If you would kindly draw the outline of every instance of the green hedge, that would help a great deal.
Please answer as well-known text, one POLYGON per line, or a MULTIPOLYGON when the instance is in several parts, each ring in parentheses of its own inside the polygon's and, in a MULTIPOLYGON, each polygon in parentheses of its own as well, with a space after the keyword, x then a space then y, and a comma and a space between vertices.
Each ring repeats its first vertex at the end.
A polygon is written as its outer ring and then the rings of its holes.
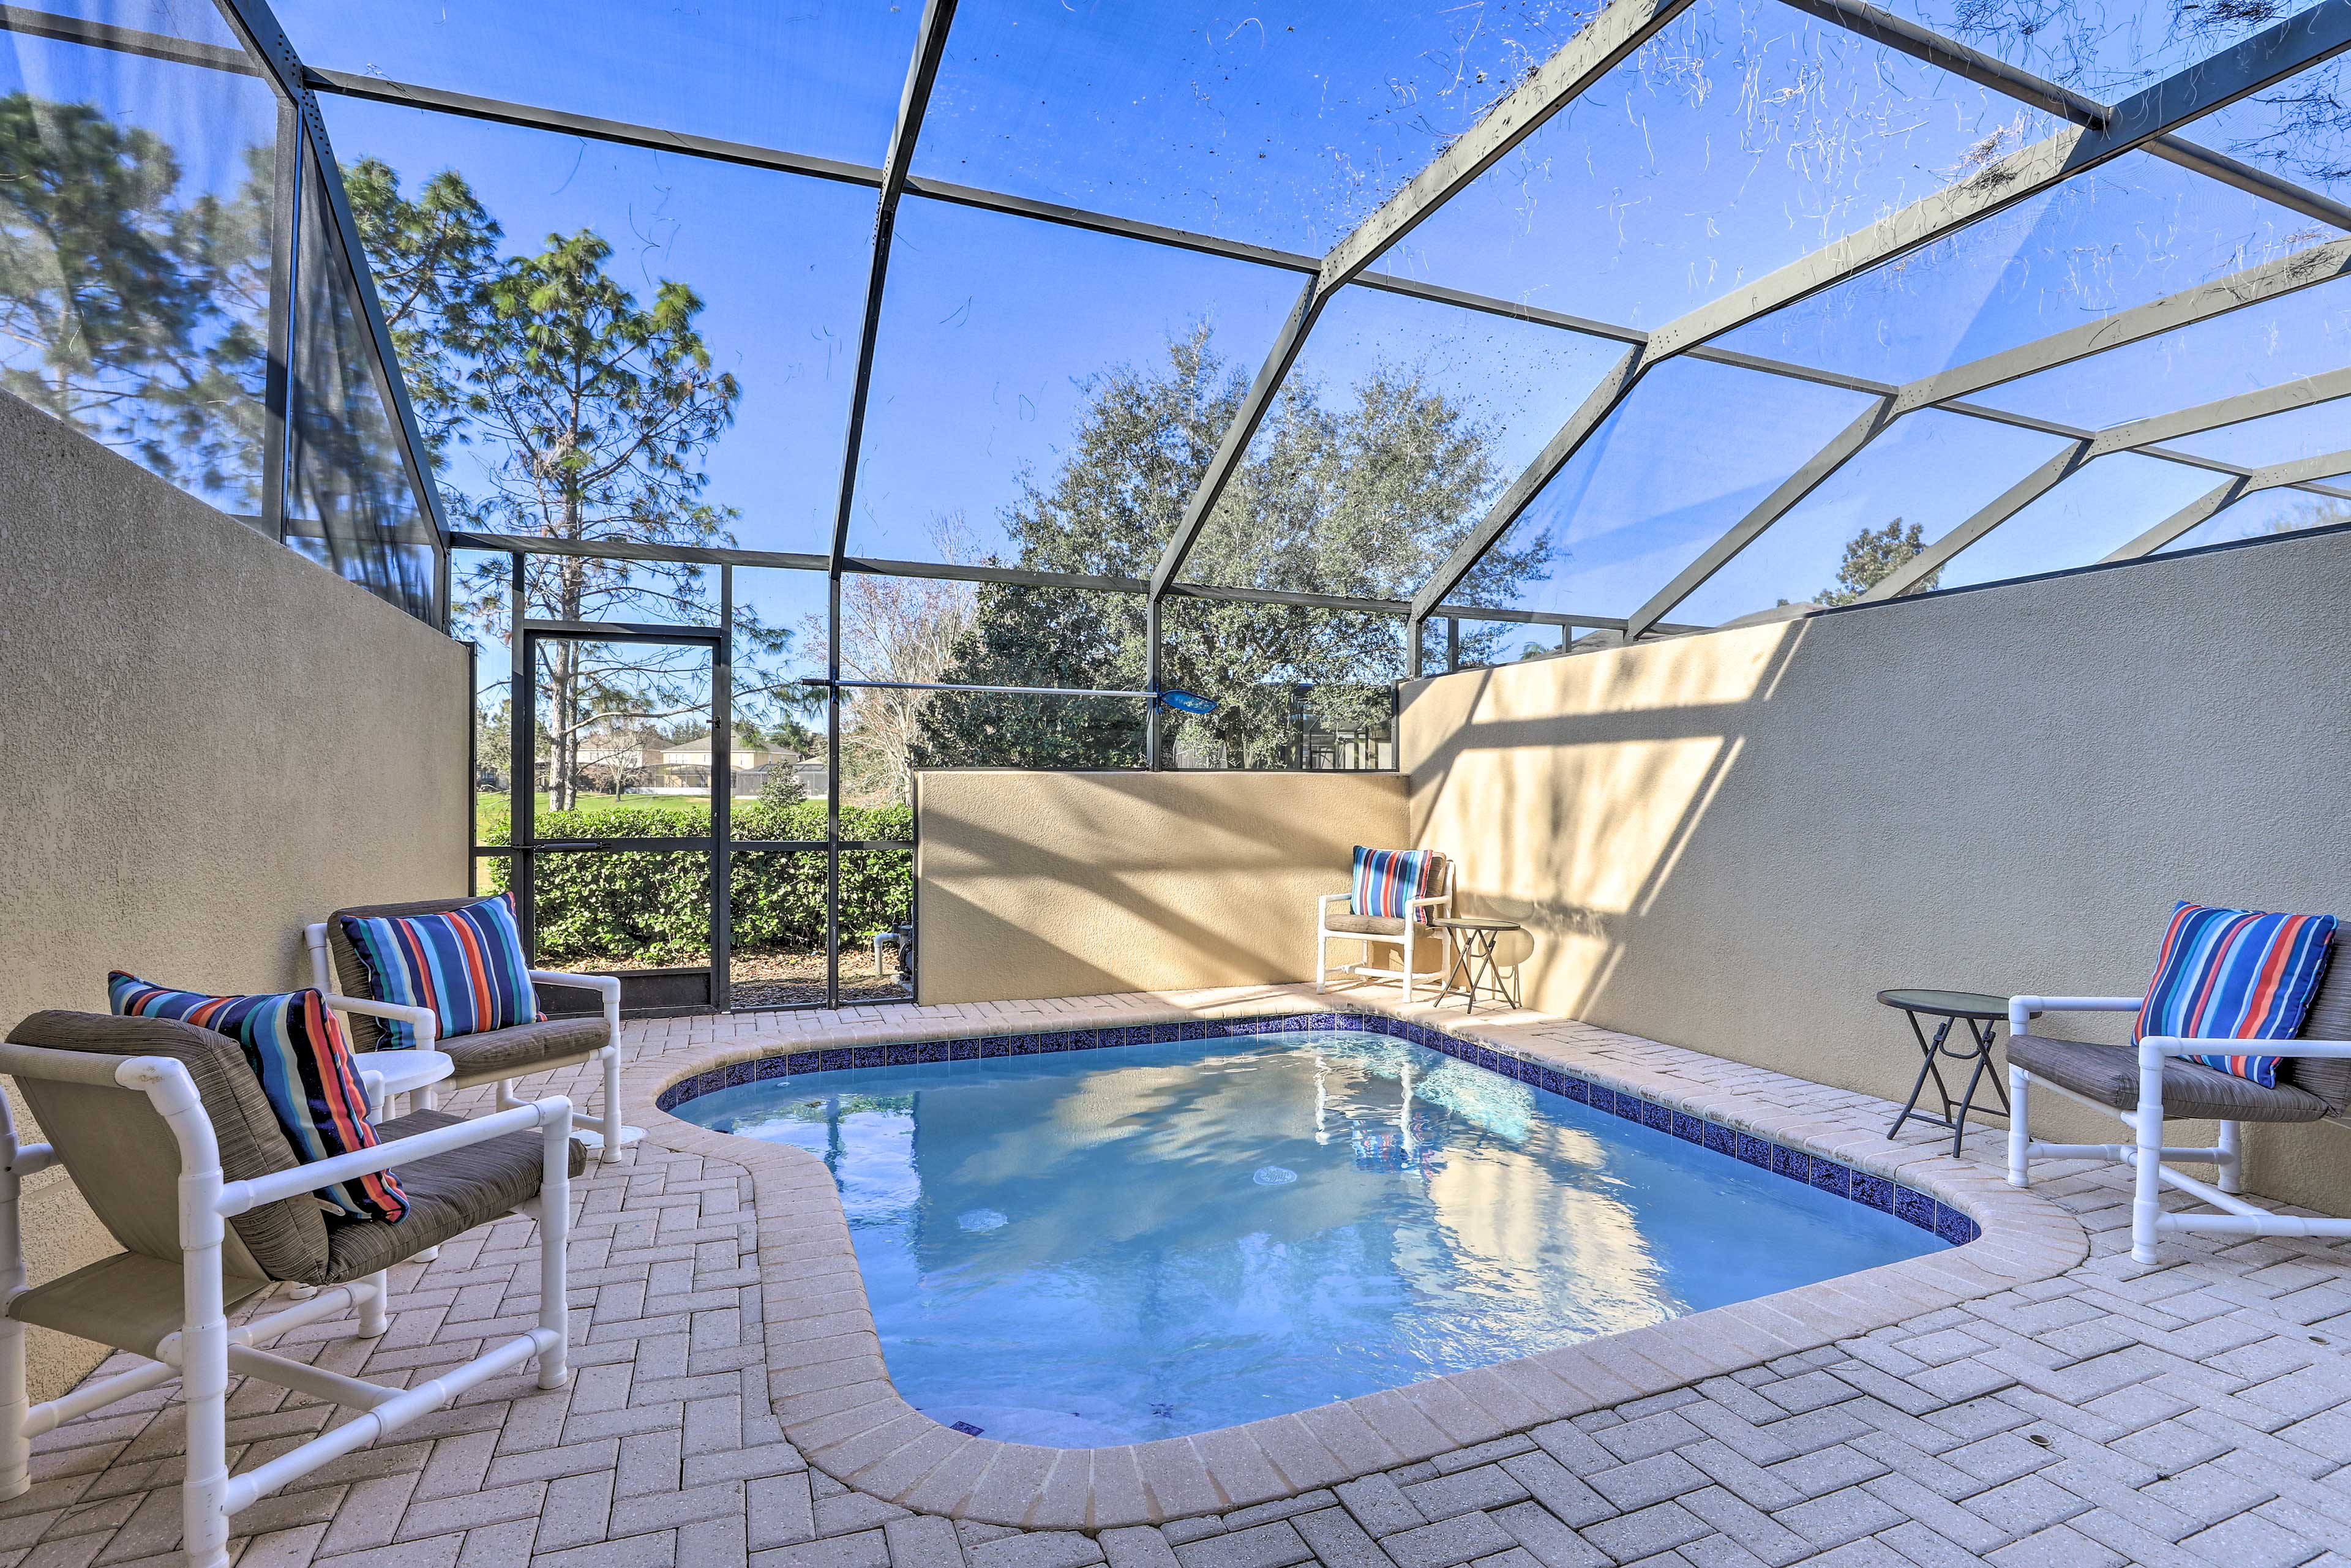
MULTIPOLYGON (((537 913, 540 959, 549 963, 624 958, 648 966, 705 962, 708 954, 710 856, 705 852, 632 851, 611 853, 549 853, 538 857, 537 913)), ((826 937, 824 852, 737 850, 732 858, 732 934, 736 951, 821 952, 826 937)), ((841 852, 840 930, 844 946, 912 919, 913 854, 909 850, 841 852)), ((701 804, 628 805, 588 812, 553 812, 541 819, 542 839, 707 836, 709 810, 701 804)), ((827 826, 821 801, 783 805, 738 801, 733 808, 734 839, 822 841, 827 826)), ((844 840, 907 841, 914 835, 911 810, 902 807, 865 810, 843 807, 841 828, 844 840)), ((493 888, 507 887, 507 862, 491 861, 493 888)), ((509 841, 503 825, 485 832, 485 844, 509 841)))

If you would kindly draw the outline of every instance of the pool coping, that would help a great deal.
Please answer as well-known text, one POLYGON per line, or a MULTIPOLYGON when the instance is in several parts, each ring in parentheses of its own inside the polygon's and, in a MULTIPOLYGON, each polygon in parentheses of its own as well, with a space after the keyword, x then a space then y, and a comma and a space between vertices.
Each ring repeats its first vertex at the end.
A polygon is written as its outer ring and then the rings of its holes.
POLYGON ((1402 1004, 1380 987, 1317 996, 1309 986, 1266 988, 1155 1007, 1036 1014, 1034 1027, 954 1015, 876 1021, 826 1040, 750 1038, 689 1055, 640 1060, 624 1077, 623 1094, 655 1145, 740 1166, 752 1176, 769 1400, 787 1436, 816 1469, 857 1490, 920 1511, 999 1526, 1095 1531, 1218 1512, 1272 1501, 1800 1353, 2065 1272, 2089 1252, 2083 1226, 2053 1205, 1938 1145, 1896 1145, 1857 1121, 1880 1102, 1578 1023, 1522 1012, 1471 1019, 1402 1004), (890 1383, 841 1205, 822 1161, 800 1150, 703 1129, 657 1108, 662 1092, 699 1074, 790 1051, 863 1051, 893 1044, 1281 1017, 1307 1012, 1402 1021, 1437 1048, 1515 1078, 1561 1072, 1643 1106, 1724 1127, 1924 1193, 1979 1228, 1964 1245, 1536 1354, 1206 1433, 1099 1448, 1048 1448, 961 1433, 914 1410, 890 1383), (1693 1085, 1690 1071, 1723 1082, 1693 1085))

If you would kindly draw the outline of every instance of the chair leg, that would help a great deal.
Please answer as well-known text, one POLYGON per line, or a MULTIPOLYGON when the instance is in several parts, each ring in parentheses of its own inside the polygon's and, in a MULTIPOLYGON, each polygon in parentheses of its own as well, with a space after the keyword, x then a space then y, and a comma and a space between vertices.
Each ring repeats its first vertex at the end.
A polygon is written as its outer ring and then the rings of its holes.
POLYGON ((220 1241, 216 1231, 209 1245, 183 1250, 186 1316, 181 1337, 181 1385, 185 1414, 185 1456, 182 1506, 184 1554, 189 1568, 226 1568, 229 1531, 227 1507, 228 1473, 225 1432, 225 1405, 228 1377, 227 1334, 220 1269, 220 1241))
POLYGON ((1322 994, 1327 990, 1328 956, 1328 937, 1318 929, 1315 942, 1316 951, 1315 989, 1317 994, 1322 994))
POLYGON ((2215 1185, 2224 1193, 2238 1194, 2242 1191, 2241 1137, 2241 1123, 2224 1120, 2219 1124, 2220 1157, 2218 1163, 2218 1178, 2215 1185))
POLYGON ((560 1388, 568 1382, 568 1304, 567 1289, 569 1205, 569 1113, 568 1110, 542 1128, 542 1184, 538 1207, 540 1279, 539 1322, 543 1343, 538 1357, 538 1386, 543 1389, 560 1388))
POLYGON ((2158 1222, 2160 1216, 2162 1098, 2162 1063, 2142 1061, 2136 1122, 2136 1180, 2132 1226, 2132 1258, 2140 1264, 2157 1263, 2158 1222))
POLYGON ((380 1271, 367 1278, 366 1283, 372 1288, 373 1295, 360 1305, 357 1337, 362 1339, 379 1338, 389 1331, 388 1301, 389 1281, 388 1271, 380 1271))
POLYGON ((2020 1188, 2029 1186, 2030 1137, 2028 1121, 2028 1101, 2031 1078, 2024 1069, 2011 1064, 2007 1070, 2011 1109, 2008 1145, 2008 1184, 2020 1188))
POLYGON ((617 1161, 625 1142, 625 1125, 622 1112, 620 1052, 616 1042, 606 1047, 602 1054, 602 1085, 603 1114, 601 1128, 602 1142, 597 1156, 600 1163, 617 1161))
POLYGON ((515 1092, 515 1079, 501 1079, 496 1083, 495 1097, 495 1107, 498 1110, 507 1110, 517 1108, 525 1103, 518 1098, 515 1092))
MULTIPOLYGON (((24 1432, 28 1406, 26 1372, 24 1324, 10 1317, 0 1317, 0 1500, 13 1499, 29 1490, 29 1440, 24 1432)), ((26 1270, 21 1249, 18 1205, 20 1180, 14 1169, 0 1166, 0 1300, 26 1284, 26 1270)), ((6 1134, 13 1161, 14 1135, 6 1134)))
POLYGON ((1416 956, 1413 922, 1407 910, 1403 946, 1403 999, 1407 1006, 1415 1000, 1416 973, 1416 956))

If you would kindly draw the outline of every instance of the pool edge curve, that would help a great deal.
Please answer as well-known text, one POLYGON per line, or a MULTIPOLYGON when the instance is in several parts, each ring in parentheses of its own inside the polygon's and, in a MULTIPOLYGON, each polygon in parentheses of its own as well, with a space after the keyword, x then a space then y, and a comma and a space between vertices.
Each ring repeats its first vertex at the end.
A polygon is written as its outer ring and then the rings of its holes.
MULTIPOLYGON (((770 1406, 784 1433, 810 1465, 845 1485, 917 1511, 999 1526, 1096 1531, 1265 1504, 1833 1343, 1928 1312, 2060 1274, 2088 1255, 2080 1222, 1988 1167, 1837 1122, 1798 1102, 1838 1093, 1796 1079, 1616 1033, 1523 1013, 1470 1019, 1358 992, 1316 995, 1310 986, 1270 986, 1228 1000, 1088 1019, 1040 1013, 1032 1029, 993 1026, 997 1036, 1322 1013, 1402 1021, 1448 1041, 1465 1061, 1518 1076, 1501 1061, 1552 1068, 1642 1104, 1729 1127, 1928 1196, 1977 1228, 1974 1239, 1924 1255, 1525 1357, 1188 1437, 1097 1448, 1047 1448, 960 1433, 914 1411, 891 1383, 839 1197, 822 1162, 797 1149, 703 1129, 657 1107, 663 1093, 700 1075, 789 1051, 786 1041, 756 1039, 633 1062, 623 1085, 656 1146, 735 1164, 752 1176, 762 1333, 770 1406), (1739 1081, 1702 1093, 1667 1069, 1710 1063, 1739 1081), (1533 1032, 1544 1026, 1602 1042, 1602 1051, 1533 1032)), ((834 1039, 841 1051, 975 1037, 971 1019, 946 1018, 897 1027, 878 1023, 834 1039)))

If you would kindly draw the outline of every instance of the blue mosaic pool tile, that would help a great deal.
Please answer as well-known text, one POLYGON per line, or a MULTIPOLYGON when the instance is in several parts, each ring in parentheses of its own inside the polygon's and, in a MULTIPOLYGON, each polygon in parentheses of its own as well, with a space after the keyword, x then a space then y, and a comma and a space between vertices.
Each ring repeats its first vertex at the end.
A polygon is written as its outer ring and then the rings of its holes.
POLYGON ((1954 1246, 1962 1245, 1973 1240, 1980 1235, 1980 1227, 1971 1218, 1949 1206, 1938 1202, 1936 1206, 1935 1231, 1938 1238, 1954 1246))
POLYGON ((1892 1213, 1894 1207, 1895 1183, 1889 1178, 1864 1171, 1854 1171, 1850 1184, 1849 1196, 1855 1201, 1882 1212, 1892 1213))
POLYGON ((963 1039, 948 1042, 949 1061, 969 1061, 980 1059, 983 1053, 984 1040, 978 1039, 963 1039))
POLYGON ((1564 1075, 1565 1082, 1562 1092, 1570 1101, 1577 1103, 1591 1104, 1595 1090, 1589 1081, 1572 1075, 1564 1075))
POLYGON ((1703 1145, 1705 1124, 1701 1119, 1687 1113, 1672 1112, 1670 1131, 1675 1137, 1682 1141, 1703 1145))
POLYGON ((920 1043, 918 1061, 926 1064, 942 1062, 949 1060, 949 1051, 952 1042, 945 1040, 928 1040, 920 1043))
POLYGON ((1771 1145, 1771 1168, 1774 1174, 1802 1182, 1809 1182, 1810 1157, 1802 1152, 1774 1143, 1771 1145))
POLYGON ((1586 1083, 1583 1095, 1579 1097, 1595 1110, 1613 1113, 1614 1096, 1613 1092, 1601 1085, 1586 1083))
POLYGON ((1671 1133, 1672 1113, 1669 1108, 1648 1101, 1640 1101, 1642 1123, 1649 1128, 1671 1133))
POLYGON ((1648 1104, 1638 1097, 1619 1092, 1614 1097, 1613 1112, 1617 1117, 1639 1124, 1644 1122, 1648 1104))
POLYGON ((1736 1157, 1742 1162, 1766 1169, 1771 1169, 1773 1145, 1740 1131, 1737 1135, 1736 1157))
POLYGON ((1898 1184, 1896 1188, 1894 1212, 1896 1218, 1921 1229, 1934 1230, 1937 1202, 1931 1197, 1898 1184))
POLYGON ((1850 1168, 1839 1163, 1814 1155, 1811 1162, 1810 1185, 1817 1189, 1829 1192, 1841 1198, 1849 1197, 1850 1168))
POLYGON ((1710 1121, 1704 1124, 1704 1144, 1710 1151, 1737 1157, 1738 1135, 1734 1129, 1710 1121))

